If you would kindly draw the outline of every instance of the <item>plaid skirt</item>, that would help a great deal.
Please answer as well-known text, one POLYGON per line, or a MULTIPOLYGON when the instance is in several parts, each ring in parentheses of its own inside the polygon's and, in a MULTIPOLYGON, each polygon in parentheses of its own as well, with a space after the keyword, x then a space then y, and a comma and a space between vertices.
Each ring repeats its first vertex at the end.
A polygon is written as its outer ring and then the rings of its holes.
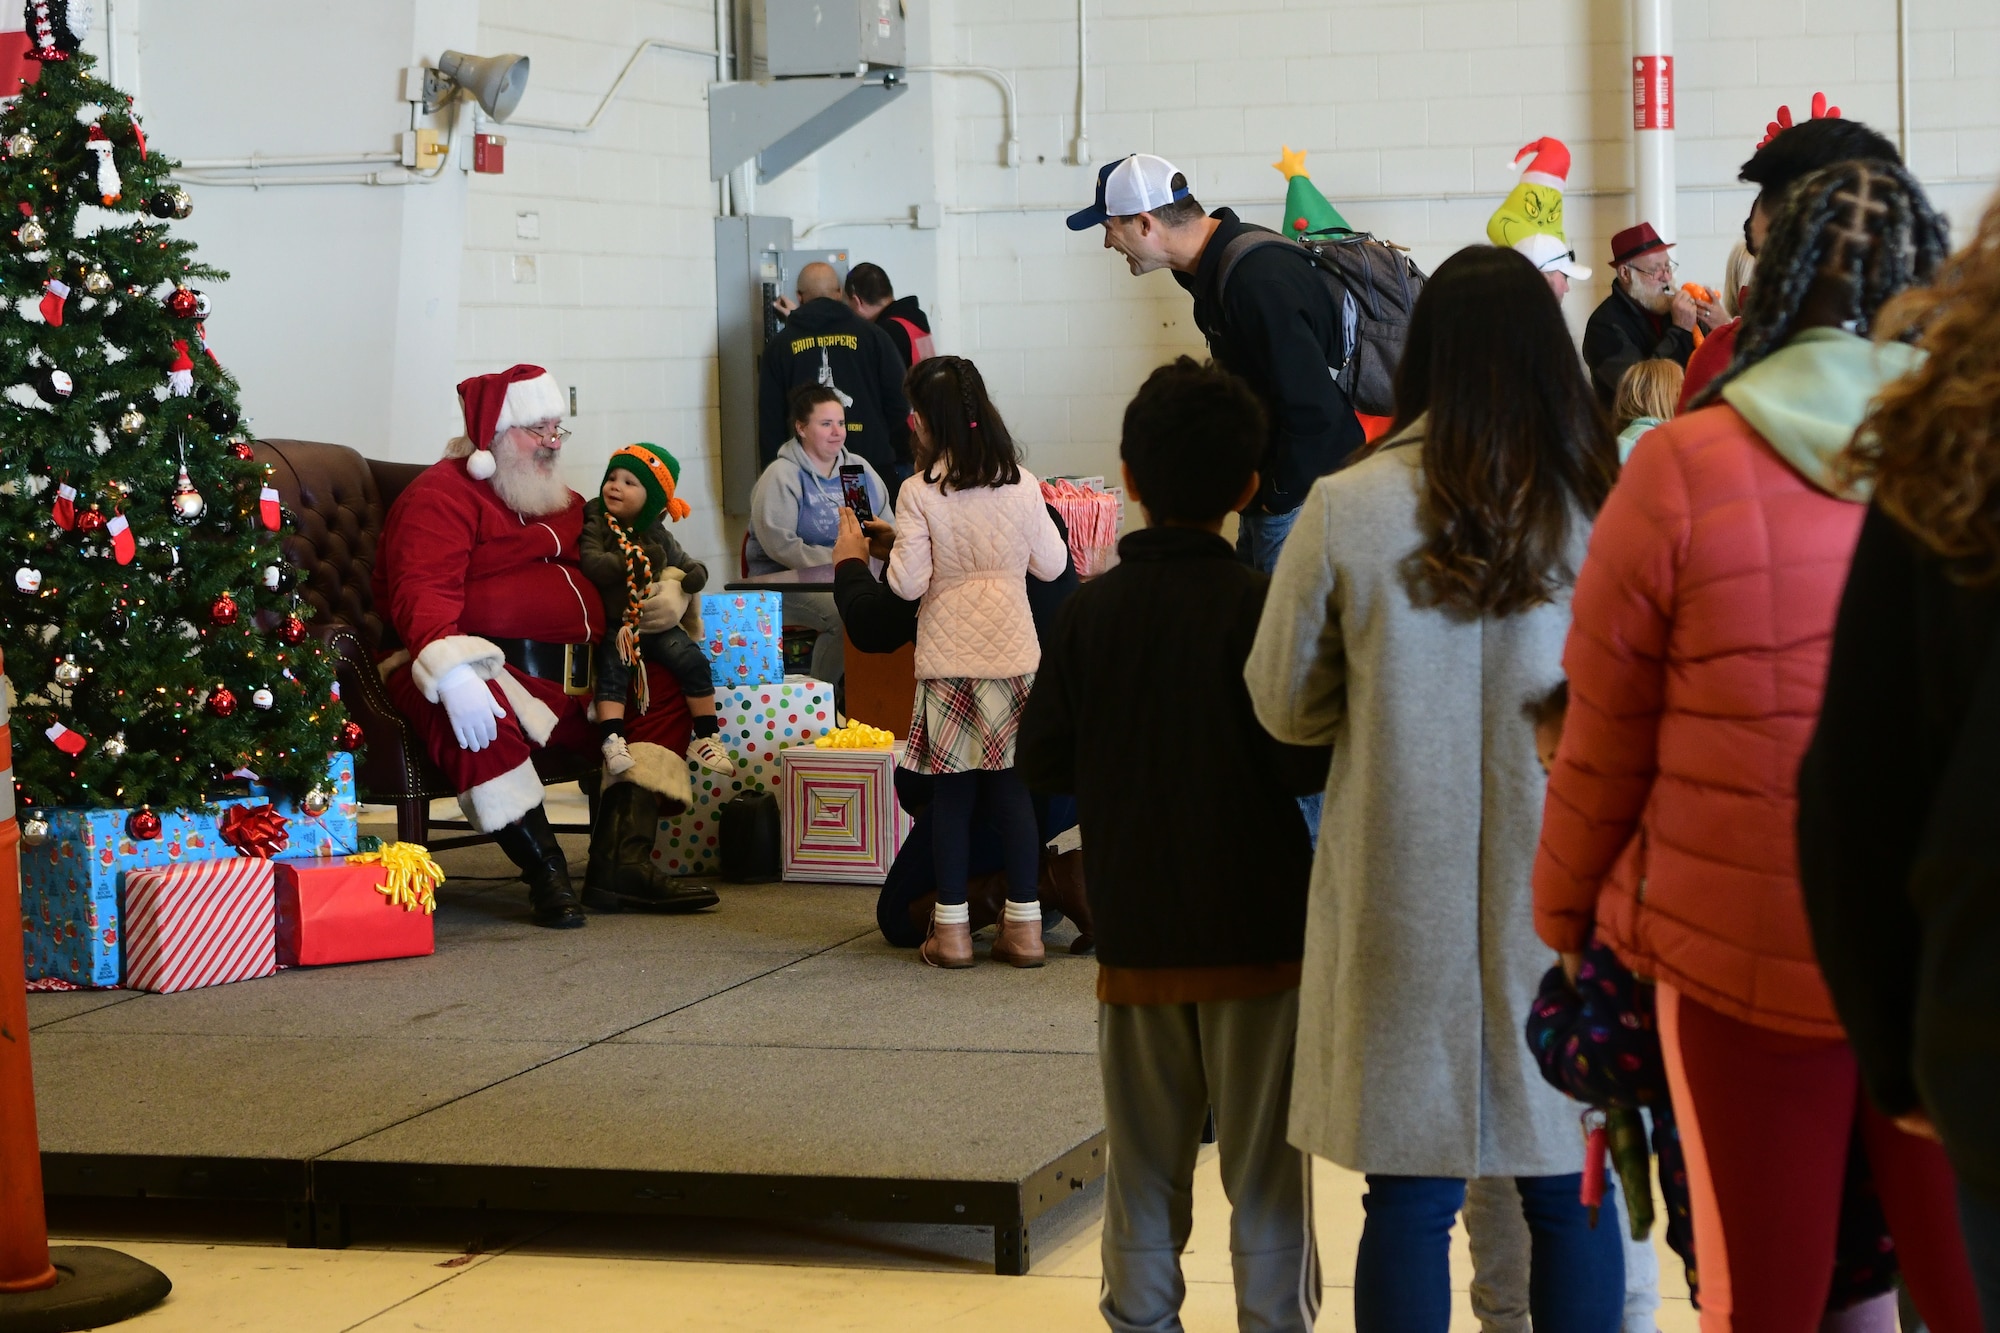
POLYGON ((1021 714, 1034 680, 1034 673, 1004 679, 942 678, 919 680, 910 731, 899 766, 914 772, 933 775, 1011 768, 1015 761, 1015 746, 1021 714))

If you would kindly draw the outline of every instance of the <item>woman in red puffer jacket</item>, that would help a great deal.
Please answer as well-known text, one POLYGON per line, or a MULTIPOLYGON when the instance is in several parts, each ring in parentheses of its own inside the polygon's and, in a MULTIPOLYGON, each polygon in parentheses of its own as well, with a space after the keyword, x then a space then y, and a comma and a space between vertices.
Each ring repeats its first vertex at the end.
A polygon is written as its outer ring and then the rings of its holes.
POLYGON ((1638 446, 1599 519, 1577 586, 1565 664, 1573 700, 1550 784, 1534 877, 1536 928, 1570 968, 1594 930, 1642 977, 1655 980, 1669 1079, 1688 1157, 1704 1332, 1809 1333, 1820 1324, 1831 1277, 1844 1167, 1857 1116, 1912 1295, 1937 1333, 1975 1333, 1981 1320, 1955 1217, 1953 1180, 1940 1150, 1862 1103, 1857 1069, 1816 962, 1799 887, 1795 838, 1796 776, 1818 713, 1837 605, 1864 511, 1832 471, 1876 391, 1916 362, 1913 348, 1863 337, 1879 306, 1898 291, 1927 279, 1945 255, 1945 226, 1901 167, 1843 162, 1799 182, 1774 225, 1751 292, 1733 365, 1703 396, 1710 405, 1656 429, 1638 446))

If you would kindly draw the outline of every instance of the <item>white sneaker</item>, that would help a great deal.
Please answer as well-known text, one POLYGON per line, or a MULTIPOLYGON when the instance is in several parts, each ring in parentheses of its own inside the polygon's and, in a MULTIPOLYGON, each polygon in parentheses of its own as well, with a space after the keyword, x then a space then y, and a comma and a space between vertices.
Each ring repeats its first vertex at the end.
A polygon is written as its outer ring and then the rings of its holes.
POLYGON ((737 770, 717 734, 693 739, 687 748, 686 757, 706 770, 725 777, 735 776, 737 770))
POLYGON ((612 776, 619 776, 633 768, 635 761, 631 755, 625 737, 621 734, 612 734, 604 739, 601 746, 606 773, 612 776))

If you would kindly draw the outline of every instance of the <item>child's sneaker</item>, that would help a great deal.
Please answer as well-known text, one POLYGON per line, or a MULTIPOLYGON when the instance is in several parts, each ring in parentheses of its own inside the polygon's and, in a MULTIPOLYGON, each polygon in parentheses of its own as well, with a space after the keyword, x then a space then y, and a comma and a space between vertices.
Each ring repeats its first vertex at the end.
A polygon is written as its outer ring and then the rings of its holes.
POLYGON ((737 771, 718 735, 693 738, 686 752, 686 757, 708 771, 724 777, 734 776, 737 771))
POLYGON ((624 736, 614 733, 603 740, 601 747, 606 773, 611 776, 619 776, 632 769, 635 763, 624 736))

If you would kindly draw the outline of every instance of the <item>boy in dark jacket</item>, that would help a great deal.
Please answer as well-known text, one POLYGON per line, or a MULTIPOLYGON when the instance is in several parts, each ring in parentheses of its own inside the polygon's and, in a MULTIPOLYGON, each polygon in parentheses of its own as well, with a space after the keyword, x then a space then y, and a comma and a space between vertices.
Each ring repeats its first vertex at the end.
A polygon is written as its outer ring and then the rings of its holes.
MULTIPOLYGON (((625 703, 635 667, 643 660, 662 666, 676 676, 692 716, 692 738, 686 757, 712 772, 732 777, 736 769, 720 739, 710 664, 683 624, 700 622, 697 613, 662 631, 641 632, 640 619, 648 589, 659 581, 677 581, 690 603, 705 585, 707 572, 667 531, 666 520, 680 521, 691 509, 675 493, 680 467, 673 455, 650 442, 621 446, 608 462, 598 497, 587 503, 579 553, 580 567, 603 595, 607 632, 597 648, 595 702, 607 774, 617 776, 634 766, 624 736, 625 703)), ((639 671, 639 708, 646 711, 645 674, 639 671)))
POLYGON ((1318 1312, 1319 1281, 1306 1156, 1285 1140, 1312 845, 1296 797, 1324 788, 1330 752, 1276 743, 1256 721, 1242 676, 1269 584, 1219 536, 1224 517, 1256 496, 1267 428, 1259 402, 1242 380, 1184 358, 1153 373, 1125 412, 1121 447, 1126 488, 1145 510, 1148 527, 1121 540, 1119 565, 1077 590, 1048 637, 1017 741, 1017 767, 1033 789, 1076 794, 1099 957, 1100 1053, 1110 1147, 1100 1307, 1111 1328, 1174 1327, 1184 1288, 1178 1258, 1189 1232, 1188 1199, 1204 1119, 1213 1107, 1231 1223, 1241 1325, 1306 1333, 1318 1312))

